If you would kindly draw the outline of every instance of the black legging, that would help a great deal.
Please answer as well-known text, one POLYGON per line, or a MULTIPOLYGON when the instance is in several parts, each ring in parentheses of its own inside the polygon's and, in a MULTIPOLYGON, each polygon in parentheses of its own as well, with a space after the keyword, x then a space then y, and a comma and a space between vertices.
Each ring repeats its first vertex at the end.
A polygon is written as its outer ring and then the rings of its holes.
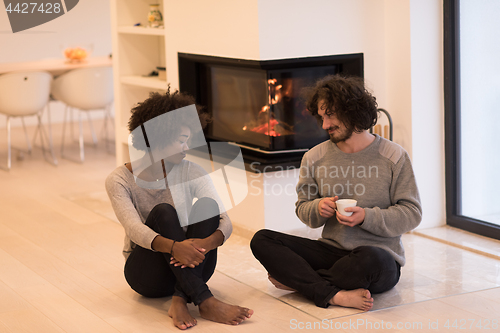
POLYGON ((321 241, 308 239, 264 229, 257 232, 254 236, 250 244, 253 253, 274 279, 287 286, 294 289, 314 302, 317 306, 326 308, 333 297, 339 290, 351 290, 361 288, 367 289, 372 293, 381 293, 394 287, 399 280, 401 267, 388 252, 381 248, 370 246, 362 246, 349 251, 340 249, 321 241))
MULTIPOLYGON (((137 245, 131 253, 126 262, 124 271, 126 280, 133 290, 146 297, 163 297, 173 295, 182 297, 188 302, 198 305, 212 295, 206 283, 214 272, 217 259, 217 248, 205 254, 205 258, 203 262, 194 268, 182 268, 170 264, 171 254, 151 251, 137 245)), ((181 228, 175 208, 166 203, 155 206, 149 214, 145 224, 162 236, 179 242, 191 238, 206 238, 215 232, 219 225, 220 217, 218 205, 212 198, 201 198, 194 204, 188 221, 201 221, 193 224, 189 224, 186 232, 181 228), (202 221, 202 220, 201 216, 214 216, 202 221)))

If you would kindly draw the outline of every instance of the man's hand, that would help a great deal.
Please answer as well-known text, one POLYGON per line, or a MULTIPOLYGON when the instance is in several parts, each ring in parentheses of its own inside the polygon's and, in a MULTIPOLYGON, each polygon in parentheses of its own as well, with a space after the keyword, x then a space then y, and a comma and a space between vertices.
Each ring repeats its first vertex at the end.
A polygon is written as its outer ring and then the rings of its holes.
POLYGON ((193 268, 203 262, 205 256, 206 248, 201 247, 199 243, 200 239, 188 239, 181 242, 175 242, 173 249, 173 255, 170 263, 176 266, 182 266, 181 268, 189 267, 193 268))
POLYGON ((349 207, 345 208, 346 213, 347 212, 353 212, 353 213, 350 217, 340 214, 337 210, 337 219, 339 223, 350 227, 353 227, 360 224, 364 221, 365 217, 365 210, 360 207, 356 206, 354 207, 349 207))
POLYGON ((327 218, 331 217, 334 215, 336 208, 336 203, 334 203, 338 200, 338 196, 334 196, 336 197, 326 197, 321 200, 320 201, 318 205, 320 216, 327 218))

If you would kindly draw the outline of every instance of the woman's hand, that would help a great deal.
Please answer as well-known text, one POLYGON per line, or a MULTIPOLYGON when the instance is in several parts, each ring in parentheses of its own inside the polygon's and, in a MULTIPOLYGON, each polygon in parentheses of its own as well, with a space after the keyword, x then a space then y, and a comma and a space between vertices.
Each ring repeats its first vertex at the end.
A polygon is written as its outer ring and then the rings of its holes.
POLYGON ((195 241, 199 239, 189 239, 179 242, 175 242, 172 251, 172 257, 170 263, 176 266, 182 266, 181 268, 189 267, 193 268, 199 265, 205 259, 205 255, 206 249, 201 246, 195 241))
MULTIPOLYGON (((185 243, 189 241, 191 245, 197 249, 198 251, 204 255, 210 251, 216 248, 222 244, 224 240, 224 235, 220 230, 216 230, 213 234, 206 238, 201 239, 199 238, 194 238, 186 240, 185 239, 185 243)), ((170 264, 173 264, 175 266, 181 266, 181 268, 190 267, 182 263, 176 258, 172 256, 171 259, 170 264)), ((174 254, 175 252, 175 244, 174 246, 174 254)))

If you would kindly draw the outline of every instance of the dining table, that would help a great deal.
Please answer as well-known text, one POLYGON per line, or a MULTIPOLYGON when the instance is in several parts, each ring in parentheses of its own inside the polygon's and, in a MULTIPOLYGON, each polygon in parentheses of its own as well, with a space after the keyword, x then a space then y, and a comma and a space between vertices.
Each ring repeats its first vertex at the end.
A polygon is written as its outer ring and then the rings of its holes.
MULTIPOLYGON (((0 63, 0 76, 3 74, 19 72, 27 72, 42 71, 50 73, 54 78, 72 70, 83 68, 101 67, 112 66, 112 60, 111 56, 93 56, 77 61, 70 61, 63 57, 20 62, 0 63)), ((48 132, 48 140, 52 146, 51 116, 50 113, 49 102, 46 108, 43 109, 47 111, 48 132)), ((35 141, 39 131, 39 126, 34 134, 33 143, 35 141)), ((57 165, 57 159, 53 156, 53 165, 57 165)), ((47 135, 44 131, 40 131, 43 135, 47 135)))
POLYGON ((62 57, 60 58, 54 58, 31 61, 4 63, 0 63, 0 75, 11 72, 21 72, 44 71, 51 73, 54 77, 74 69, 94 67, 112 66, 112 58, 109 56, 96 56, 77 61, 70 61, 62 57))

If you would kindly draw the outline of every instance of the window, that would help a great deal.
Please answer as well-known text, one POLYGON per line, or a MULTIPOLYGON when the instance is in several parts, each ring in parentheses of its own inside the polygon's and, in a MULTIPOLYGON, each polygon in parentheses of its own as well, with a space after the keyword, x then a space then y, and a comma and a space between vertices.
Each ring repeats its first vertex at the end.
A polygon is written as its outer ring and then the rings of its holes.
POLYGON ((500 1, 492 0, 444 0, 444 10, 445 112, 445 121, 447 221, 449 225, 490 237, 500 239, 500 148, 498 142, 500 123, 500 56, 500 1))

